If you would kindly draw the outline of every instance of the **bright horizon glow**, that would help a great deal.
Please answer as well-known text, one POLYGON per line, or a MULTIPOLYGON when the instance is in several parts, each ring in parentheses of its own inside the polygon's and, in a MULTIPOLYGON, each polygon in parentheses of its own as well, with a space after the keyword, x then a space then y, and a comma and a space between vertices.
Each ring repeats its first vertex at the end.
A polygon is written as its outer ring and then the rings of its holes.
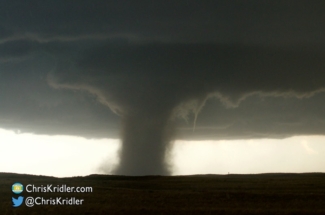
POLYGON ((297 136, 284 139, 262 139, 240 140, 203 141, 178 141, 173 150, 174 162, 174 175, 177 174, 181 175, 186 174, 205 174, 209 173, 226 174, 230 173, 237 174, 277 173, 283 172, 288 173, 319 172, 325 172, 325 136, 297 136))
MULTIPOLYGON (((325 136, 297 136, 281 140, 275 139, 231 140, 209 141, 183 141, 179 140, 175 141, 171 153, 172 175, 211 174, 247 174, 279 172, 325 172, 325 136)), ((0 172, 6 172, 53 176, 60 177, 83 176, 93 174, 104 174, 104 170, 108 173, 119 161, 117 154, 120 146, 119 140, 107 139, 87 139, 80 137, 59 135, 53 136, 18 133, 8 130, 0 129, 1 140, 0 147, 0 172), (104 168, 102 164, 106 164, 104 168)))
POLYGON ((0 172, 26 173, 27 174, 44 175, 60 177, 80 176, 92 174, 98 172, 100 164, 105 161, 112 162, 108 164, 114 165, 114 162, 118 162, 117 151, 119 147, 118 141, 113 141, 109 139, 87 139, 80 137, 59 135, 55 136, 39 135, 21 133, 0 129, 1 142, 0 147, 0 172))

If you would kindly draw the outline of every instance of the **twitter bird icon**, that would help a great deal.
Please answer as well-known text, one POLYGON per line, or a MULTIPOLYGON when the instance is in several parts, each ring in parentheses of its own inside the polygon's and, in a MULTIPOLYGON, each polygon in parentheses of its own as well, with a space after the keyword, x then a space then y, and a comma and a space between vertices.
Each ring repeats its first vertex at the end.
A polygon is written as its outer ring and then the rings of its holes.
POLYGON ((17 199, 13 197, 12 198, 13 207, 19 207, 23 202, 24 197, 23 196, 19 196, 17 199))

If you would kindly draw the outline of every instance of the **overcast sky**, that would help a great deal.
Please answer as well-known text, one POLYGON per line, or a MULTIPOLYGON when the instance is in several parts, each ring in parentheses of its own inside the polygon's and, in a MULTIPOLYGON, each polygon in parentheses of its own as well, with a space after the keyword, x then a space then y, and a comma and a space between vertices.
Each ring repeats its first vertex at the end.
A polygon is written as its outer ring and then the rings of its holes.
POLYGON ((325 128, 325 1, 259 1, 255 0, 243 1, 85 1, 0 1, 0 128, 12 131, 37 135, 65 135, 91 139, 121 139, 121 147, 118 156, 122 162, 112 173, 137 175, 148 174, 173 174, 166 162, 165 156, 174 140, 203 141, 278 139, 310 135, 324 136, 325 128))

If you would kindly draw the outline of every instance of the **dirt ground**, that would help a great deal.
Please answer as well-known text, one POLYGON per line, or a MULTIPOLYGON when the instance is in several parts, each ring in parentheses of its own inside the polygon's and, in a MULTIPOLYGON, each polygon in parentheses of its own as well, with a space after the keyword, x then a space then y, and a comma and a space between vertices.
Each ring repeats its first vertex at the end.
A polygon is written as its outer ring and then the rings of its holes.
POLYGON ((59 178, 5 173, 0 173, 0 215, 37 214, 116 214, 325 214, 325 173, 291 174, 221 175, 170 176, 152 176, 136 177, 101 175, 93 175, 85 177, 59 178), (30 193, 25 190, 20 194, 14 194, 11 187, 14 182, 21 182, 25 187, 29 184, 36 186, 46 186, 52 184, 52 188, 58 186, 64 185, 72 187, 92 187, 93 192, 83 193, 58 193, 46 192, 30 193), (21 206, 13 208, 11 198, 23 195, 24 199, 30 197, 56 200, 56 197, 61 197, 60 202, 64 199, 84 199, 82 205, 48 205, 35 205, 31 207, 27 207, 24 202, 21 206))

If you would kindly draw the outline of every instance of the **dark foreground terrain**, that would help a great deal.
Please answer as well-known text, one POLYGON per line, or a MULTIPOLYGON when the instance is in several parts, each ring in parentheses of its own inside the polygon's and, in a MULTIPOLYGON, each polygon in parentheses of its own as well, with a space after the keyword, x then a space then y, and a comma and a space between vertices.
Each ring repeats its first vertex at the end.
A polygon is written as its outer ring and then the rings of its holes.
POLYGON ((325 173, 297 174, 269 174, 247 175, 208 175, 186 176, 173 176, 167 177, 157 176, 135 177, 100 175, 93 175, 85 177, 60 178, 4 173, 0 173, 0 215, 23 214, 57 214, 61 215, 70 214, 325 214, 325 173), (93 187, 93 193, 29 193, 25 190, 19 195, 13 194, 11 187, 14 182, 21 182, 24 186, 31 184, 38 186, 51 184, 55 186, 64 184, 68 186, 80 186, 93 187), (82 205, 46 205, 27 207, 24 202, 20 207, 12 208, 11 197, 20 196, 42 197, 46 199, 62 197, 62 199, 74 197, 85 200, 82 205))

